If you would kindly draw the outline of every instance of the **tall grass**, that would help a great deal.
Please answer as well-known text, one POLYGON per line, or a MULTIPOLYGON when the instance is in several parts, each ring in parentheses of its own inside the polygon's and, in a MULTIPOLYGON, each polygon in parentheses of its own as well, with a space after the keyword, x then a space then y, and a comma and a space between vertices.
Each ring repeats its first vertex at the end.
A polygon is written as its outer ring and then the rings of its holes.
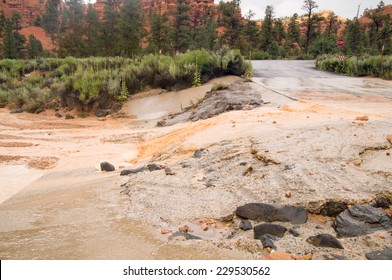
POLYGON ((316 61, 316 66, 318 69, 330 71, 338 73, 346 74, 352 76, 368 76, 379 77, 385 79, 392 80, 392 55, 386 56, 368 56, 358 57, 354 56, 346 58, 343 60, 339 60, 337 55, 323 55, 318 57, 316 61))
POLYGON ((121 57, 95 57, 79 59, 73 57, 59 58, 42 58, 34 60, 0 60, 0 107, 20 108, 21 107, 30 112, 39 112, 48 107, 59 106, 71 108, 76 107, 81 111, 88 111, 94 108, 103 108, 108 109, 116 103, 121 103, 131 95, 148 88, 177 89, 191 87, 196 72, 200 73, 200 81, 205 82, 215 77, 227 74, 243 75, 246 68, 246 63, 239 51, 226 49, 215 52, 210 52, 202 49, 192 51, 172 57, 163 55, 148 55, 132 59, 121 57))

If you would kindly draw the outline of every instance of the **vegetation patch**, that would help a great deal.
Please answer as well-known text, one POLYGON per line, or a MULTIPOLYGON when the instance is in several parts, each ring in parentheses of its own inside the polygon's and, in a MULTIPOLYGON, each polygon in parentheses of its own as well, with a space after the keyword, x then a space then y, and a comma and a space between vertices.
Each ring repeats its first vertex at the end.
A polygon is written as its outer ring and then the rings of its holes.
POLYGON ((392 55, 384 56, 379 55, 377 56, 369 56, 369 55, 360 57, 354 56, 348 57, 344 59, 339 59, 338 55, 323 55, 318 57, 316 61, 316 66, 318 69, 325 70, 338 73, 346 74, 352 76, 369 76, 378 77, 390 80, 392 80, 392 55))
POLYGON ((0 61, 0 107, 21 108, 25 111, 33 113, 38 113, 48 108, 53 109, 60 107, 71 109, 75 108, 80 112, 88 112, 99 109, 110 110, 125 101, 129 96, 148 88, 179 89, 196 86, 213 78, 227 74, 236 75, 243 75, 248 66, 240 52, 236 50, 222 49, 216 52, 200 49, 173 56, 152 54, 135 58, 113 57, 101 57, 81 58, 67 57, 63 59, 57 58, 43 58, 31 60, 14 60, 8 59, 0 61))

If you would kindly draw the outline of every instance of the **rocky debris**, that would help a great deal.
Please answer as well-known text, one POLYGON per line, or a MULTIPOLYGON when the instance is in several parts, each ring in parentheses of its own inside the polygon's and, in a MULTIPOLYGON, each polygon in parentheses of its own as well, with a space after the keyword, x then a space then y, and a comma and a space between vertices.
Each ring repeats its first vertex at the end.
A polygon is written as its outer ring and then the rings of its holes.
POLYGON ((103 162, 100 164, 101 170, 101 171, 105 171, 110 172, 115 170, 115 167, 111 164, 107 162, 103 162))
POLYGON ((264 249, 265 248, 277 249, 278 248, 274 245, 273 241, 277 240, 278 239, 274 236, 270 234, 263 234, 260 239, 262 243, 264 249))
POLYGON ((66 114, 65 119, 74 119, 75 117, 70 114, 66 114))
POLYGON ((144 172, 146 169, 146 167, 139 167, 141 168, 131 169, 126 169, 121 171, 120 176, 125 176, 130 174, 134 174, 144 172))
POLYGON ((250 166, 241 174, 244 176, 246 176, 252 174, 253 170, 253 168, 254 167, 250 166))
POLYGON ((324 216, 335 217, 345 210, 347 209, 347 205, 344 203, 340 202, 328 201, 323 206, 320 211, 320 214, 324 216))
POLYGON ((304 260, 305 258, 301 256, 297 256, 293 254, 284 252, 274 252, 264 257, 263 260, 304 260))
POLYGON ((286 199, 287 198, 291 198, 292 194, 290 191, 287 191, 285 194, 286 199))
POLYGON ((208 155, 208 150, 203 148, 199 149, 197 149, 194 153, 193 157, 196 158, 201 158, 206 155, 208 155))
POLYGON ((378 230, 387 230, 392 228, 392 219, 383 211, 372 206, 354 205, 353 207, 346 210, 337 216, 334 226, 337 233, 339 237, 352 237, 364 235, 369 234, 378 230))
POLYGON ((369 117, 367 116, 359 116, 355 118, 357 119, 355 120, 360 121, 369 121, 369 117))
POLYGON ((166 175, 175 175, 175 174, 171 169, 170 167, 166 166, 164 169, 166 175))
POLYGON ((392 247, 391 247, 380 250, 367 253, 365 255, 368 260, 392 260, 392 247))
POLYGON ((150 172, 160 170, 164 169, 161 167, 161 165, 153 163, 151 164, 149 164, 148 163, 147 168, 150 172))
POLYGON ((379 197, 381 198, 377 198, 375 202, 372 206, 374 207, 387 209, 388 208, 391 206, 390 200, 389 199, 384 197, 379 197))
POLYGON ((332 254, 327 255, 323 255, 325 261, 326 260, 348 260, 348 258, 344 256, 339 255, 331 253, 332 254))
POLYGON ((392 133, 391 135, 387 135, 386 139, 392 144, 392 133))
POLYGON ((239 228, 245 231, 250 230, 253 228, 252 224, 247 220, 241 220, 240 225, 239 223, 239 228))
POLYGON ((63 117, 60 113, 56 112, 55 115, 57 118, 62 118, 63 117))
POLYGON ((243 218, 253 220, 259 220, 267 222, 281 221, 284 222, 290 222, 294 224, 302 224, 307 222, 308 214, 304 207, 288 206, 277 206, 268 204, 260 203, 250 203, 245 205, 238 207, 235 212, 236 215, 243 218))
POLYGON ((100 118, 105 117, 109 114, 109 110, 97 109, 94 114, 95 114, 96 117, 100 118))
POLYGON ((329 234, 318 234, 320 235, 312 236, 306 239, 307 242, 317 247, 329 247, 333 248, 344 249, 343 245, 333 236, 329 234))
POLYGON ((182 225, 179 229, 179 231, 184 232, 188 232, 190 230, 189 226, 185 225, 183 227, 182 225))
POLYGON ((284 236, 287 229, 286 227, 276 224, 266 223, 262 224, 261 224, 254 227, 254 239, 258 239, 261 240, 262 236, 266 234, 269 234, 278 237, 282 237, 284 236))
POLYGON ((172 232, 172 230, 164 229, 162 229, 161 232, 161 234, 171 234, 172 232))
POLYGON ((20 113, 23 113, 23 109, 21 108, 17 108, 12 110, 9 112, 12 114, 20 113))

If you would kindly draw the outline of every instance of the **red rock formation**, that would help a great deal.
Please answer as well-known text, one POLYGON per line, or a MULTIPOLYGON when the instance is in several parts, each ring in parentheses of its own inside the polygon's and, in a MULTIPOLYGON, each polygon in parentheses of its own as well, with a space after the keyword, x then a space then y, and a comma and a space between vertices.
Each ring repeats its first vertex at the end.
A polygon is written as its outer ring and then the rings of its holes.
POLYGON ((0 2, 0 11, 4 11, 5 17, 11 17, 12 13, 17 12, 22 16, 21 21, 22 27, 27 27, 33 25, 34 20, 36 19, 37 15, 42 15, 45 10, 45 5, 47 0, 6 0, 0 2))

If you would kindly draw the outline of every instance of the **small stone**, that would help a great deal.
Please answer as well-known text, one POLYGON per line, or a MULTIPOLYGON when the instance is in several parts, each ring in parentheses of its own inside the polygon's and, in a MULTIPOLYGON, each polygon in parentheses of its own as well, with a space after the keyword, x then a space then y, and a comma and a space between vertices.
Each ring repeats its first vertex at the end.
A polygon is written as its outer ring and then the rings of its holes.
POLYGON ((273 124, 276 124, 278 122, 274 121, 273 120, 273 124))
POLYGON ((185 225, 183 227, 182 225, 179 229, 179 231, 184 232, 188 232, 189 230, 189 226, 185 225))
POLYGON ((162 170, 162 167, 160 165, 153 163, 154 164, 149 164, 147 165, 147 169, 151 172, 153 171, 162 170))
POLYGON ((242 162, 238 165, 242 166, 246 166, 247 164, 247 162, 242 162))
POLYGON ((17 108, 12 110, 9 112, 12 114, 20 113, 23 113, 23 109, 21 108, 17 108))
POLYGON ((250 220, 241 220, 239 227, 241 229, 245 231, 250 230, 253 228, 252 224, 248 221, 250 220))
POLYGON ((274 235, 267 234, 265 234, 261 236, 261 241, 263 245, 263 248, 267 248, 276 249, 276 247, 273 242, 275 239, 276 241, 276 237, 272 236, 274 235))
POLYGON ((289 253, 283 252, 273 252, 265 257, 264 256, 264 260, 295 260, 296 258, 295 256, 289 253))
POLYGON ((105 171, 110 172, 115 170, 115 167, 111 164, 107 162, 103 162, 100 164, 101 170, 101 171, 105 171))
POLYGON ((291 198, 292 195, 290 191, 289 191, 285 193, 285 197, 287 198, 291 198))
POLYGON ((311 253, 307 253, 309 254, 306 254, 303 256, 304 260, 312 260, 313 254, 311 253))
POLYGON ((203 224, 200 226, 203 231, 207 231, 209 228, 207 224, 203 224))
POLYGON ((57 118, 62 118, 62 115, 60 113, 56 112, 55 115, 57 118))
POLYGON ((70 114, 66 114, 65 119, 74 119, 75 117, 70 114))
POLYGON ((253 167, 251 166, 247 168, 242 174, 244 176, 246 176, 252 173, 253 171, 253 167))
POLYGON ((204 148, 200 149, 199 149, 195 151, 193 157, 196 158, 201 158, 206 155, 208 154, 208 150, 206 149, 202 149, 204 148))
POLYGON ((344 256, 339 255, 331 253, 330 255, 323 255, 324 259, 327 260, 348 260, 348 258, 344 256))
POLYGON ((125 195, 129 193, 130 191, 130 190, 126 188, 127 189, 123 189, 120 193, 120 194, 124 194, 125 195))
POLYGON ((365 255, 368 260, 392 260, 392 247, 391 247, 380 250, 367 253, 365 255))
POLYGON ((333 236, 329 234, 320 234, 318 235, 309 237, 306 241, 311 244, 317 247, 329 247, 333 248, 344 249, 341 243, 333 236))
POLYGON ((161 234, 165 234, 163 235, 167 234, 171 234, 172 232, 172 230, 163 229, 162 231, 161 229, 161 234))
POLYGON ((296 230, 292 228, 288 230, 290 234, 291 234, 295 237, 301 236, 300 235, 300 233, 296 230))
POLYGON ((392 144, 392 133, 391 135, 387 135, 386 139, 392 144))
POLYGON ((165 126, 167 122, 164 120, 160 120, 162 121, 158 121, 156 125, 158 126, 156 127, 164 127, 165 126))
POLYGON ((339 202, 329 201, 325 203, 321 209, 320 214, 324 216, 335 217, 345 210, 347 209, 347 205, 345 203, 339 202))
POLYGON ((175 175, 175 174, 171 169, 170 167, 166 166, 164 169, 166 175, 175 175))
POLYGON ((356 166, 360 166, 362 163, 363 162, 362 159, 355 159, 353 162, 354 165, 356 166))
POLYGON ((359 121, 369 121, 369 117, 365 115, 366 116, 360 116, 356 117, 356 120, 359 121))
POLYGON ((379 197, 381 198, 376 199, 374 206, 374 207, 387 209, 388 208, 389 208, 391 204, 389 200, 390 199, 388 199, 384 197, 379 197))
POLYGON ((386 152, 386 155, 389 156, 391 155, 390 152, 386 152))
POLYGON ((261 237, 266 234, 270 234, 278 237, 282 237, 284 236, 287 229, 286 227, 280 225, 268 223, 263 223, 265 224, 261 224, 254 227, 254 239, 258 239, 261 240, 261 237))

